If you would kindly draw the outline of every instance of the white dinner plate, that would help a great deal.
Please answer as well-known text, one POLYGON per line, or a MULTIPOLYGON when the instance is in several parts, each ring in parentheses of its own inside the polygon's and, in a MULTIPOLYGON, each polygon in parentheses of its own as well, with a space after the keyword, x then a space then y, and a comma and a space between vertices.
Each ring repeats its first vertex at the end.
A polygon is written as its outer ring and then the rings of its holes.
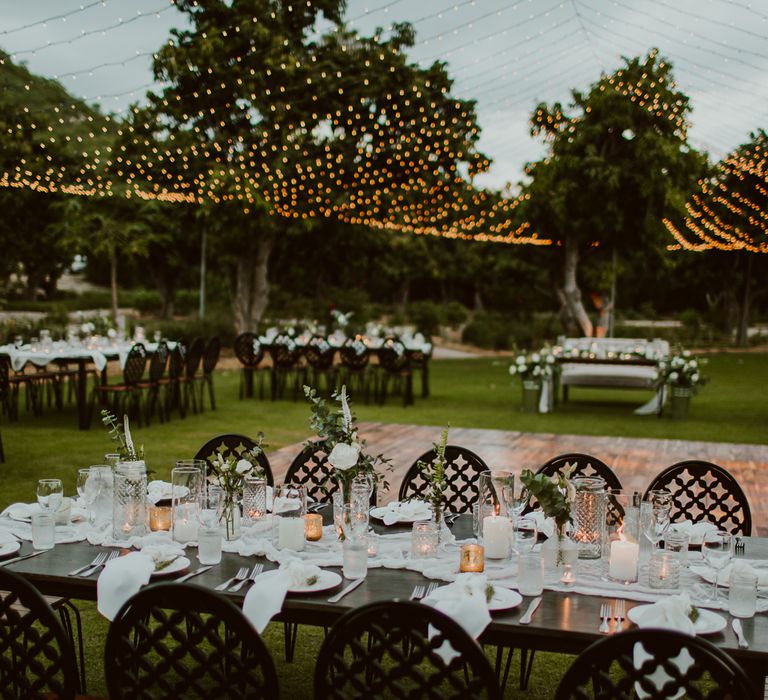
POLYGON ((321 570, 317 581, 311 585, 297 585, 291 586, 288 590, 289 593, 302 594, 314 593, 328 590, 337 587, 342 581, 342 577, 337 573, 325 570, 321 570))
MULTIPOLYGON (((428 510, 423 516, 414 518, 401 518, 391 524, 393 525, 407 525, 416 522, 425 521, 431 519, 431 514, 428 510)), ((375 507, 370 510, 370 516, 378 520, 384 521, 383 520, 386 514, 390 512, 387 507, 375 507)))
POLYGON ((180 556, 163 569, 152 572, 151 577, 161 577, 178 573, 187 569, 191 563, 187 557, 180 556))
POLYGON ((17 541, 18 542, 10 542, 0 545, 0 557, 6 557, 15 553, 20 549, 21 544, 17 541))
POLYGON ((488 604, 488 610, 492 612, 510 609, 514 608, 520 605, 523 599, 518 592, 511 589, 494 585, 494 590, 493 595, 488 604))
MULTIPOLYGON (((699 608, 699 616, 694 625, 694 630, 697 635, 705 635, 714 634, 723 630, 726 626, 726 619, 720 615, 707 609, 699 608)), ((649 604, 634 607, 628 611, 627 615, 628 619, 638 626, 643 617, 653 605, 649 604)))
MULTIPOLYGON (((690 566, 690 570, 699 576, 705 581, 711 584, 714 583, 715 574, 715 570, 705 566, 690 566)), ((721 571, 718 578, 718 586, 725 588, 729 588, 729 576, 725 576, 721 571)), ((767 586, 759 586, 759 589, 766 590, 767 586)))
POLYGON ((33 512, 39 512, 40 508, 39 504, 22 504, 22 506, 15 508, 12 505, 7 514, 10 519, 20 522, 31 523, 31 516, 33 512))

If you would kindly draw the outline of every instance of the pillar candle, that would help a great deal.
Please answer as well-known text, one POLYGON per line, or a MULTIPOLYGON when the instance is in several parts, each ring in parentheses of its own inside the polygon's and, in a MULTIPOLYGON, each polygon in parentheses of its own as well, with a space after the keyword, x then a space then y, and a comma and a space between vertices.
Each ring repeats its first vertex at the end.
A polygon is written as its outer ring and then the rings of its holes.
POLYGON ((485 551, 485 557, 492 559, 503 559, 509 556, 511 547, 510 536, 510 523, 507 518, 497 515, 486 516, 483 520, 483 530, 482 534, 485 551))
POLYGON ((620 539, 612 542, 610 547, 609 564, 609 576, 614 579, 622 581, 635 581, 637 578, 637 574, 639 555, 639 544, 620 539))
POLYGON ((293 518, 289 517, 278 517, 278 548, 283 549, 290 549, 296 551, 303 551, 305 544, 305 522, 304 518, 300 517, 293 518))

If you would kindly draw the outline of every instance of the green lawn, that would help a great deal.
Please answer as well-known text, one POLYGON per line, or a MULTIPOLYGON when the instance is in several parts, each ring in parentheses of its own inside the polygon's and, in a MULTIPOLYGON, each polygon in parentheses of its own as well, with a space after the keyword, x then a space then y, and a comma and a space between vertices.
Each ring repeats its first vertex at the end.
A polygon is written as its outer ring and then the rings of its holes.
MULTIPOLYGON (((415 406, 404 409, 394 401, 384 407, 355 404, 355 410, 361 420, 528 431, 598 435, 760 443, 768 441, 768 354, 724 354, 711 356, 705 370, 710 380, 692 403, 689 421, 679 422, 653 416, 634 416, 633 409, 651 396, 649 392, 573 390, 570 402, 551 415, 529 415, 519 412, 520 386, 507 375, 508 360, 491 359, 434 361, 431 366, 432 396, 427 400, 417 399, 415 406)), ((138 440, 145 445, 148 465, 162 478, 168 478, 174 460, 192 456, 209 437, 226 431, 253 435, 263 430, 271 449, 305 439, 308 435, 308 406, 303 402, 238 401, 238 373, 221 371, 216 378, 219 410, 134 430, 138 440)), ((0 425, 7 461, 0 468, 0 508, 14 501, 33 501, 37 479, 55 476, 63 477, 67 493, 73 494, 77 468, 100 462, 102 455, 113 447, 97 419, 89 432, 76 431, 74 407, 69 406, 60 414, 51 409, 40 417, 33 417, 22 410, 20 422, 0 425)), ((271 625, 266 635, 279 666, 284 697, 309 698, 313 665, 321 632, 302 630, 294 664, 282 664, 282 626, 271 625)), ((101 654, 107 624, 90 604, 84 604, 90 692, 104 694, 101 654)), ((550 697, 569 658, 541 655, 535 666, 528 697, 550 697)))

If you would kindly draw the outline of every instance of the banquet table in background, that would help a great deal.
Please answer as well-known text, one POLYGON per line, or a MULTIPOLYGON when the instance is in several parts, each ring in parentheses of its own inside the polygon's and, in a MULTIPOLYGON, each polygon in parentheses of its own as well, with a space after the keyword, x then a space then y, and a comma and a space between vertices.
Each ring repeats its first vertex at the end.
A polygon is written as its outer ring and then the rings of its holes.
MULTIPOLYGON (((562 653, 577 654, 602 636, 598 631, 600 604, 621 597, 626 598, 628 610, 641 603, 607 587, 600 595, 564 590, 544 590, 542 603, 530 624, 521 625, 519 621, 530 599, 526 598, 518 608, 493 613, 491 622, 479 640, 484 643, 562 653)), ((397 599, 408 599, 414 587, 429 580, 419 572, 401 568, 369 568, 365 583, 336 603, 328 603, 328 592, 311 595, 289 595, 284 602, 282 612, 274 619, 294 623, 329 626, 350 609, 369 603, 397 599)), ((67 577, 67 572, 92 560, 98 548, 83 542, 68 544, 59 544, 50 552, 10 565, 11 569, 26 577, 44 594, 91 600, 96 599, 96 578, 67 577)), ((768 614, 760 613, 742 622, 749 649, 740 649, 730 625, 707 638, 734 658, 761 689, 768 671, 768 614)), ((196 585, 212 588, 235 574, 240 567, 262 562, 266 571, 278 565, 262 557, 246 556, 224 552, 221 564, 192 579, 196 585)), ((768 538, 745 538, 747 556, 754 559, 768 559, 768 538)), ((459 516, 453 528, 454 535, 459 539, 471 537, 471 516, 459 516)), ((386 528, 376 525, 378 533, 407 532, 405 528, 386 528)), ((247 588, 230 596, 236 603, 242 603, 247 588)), ((32 552, 29 543, 24 543, 20 553, 32 552)), ((326 522, 331 517, 326 508, 326 522)))

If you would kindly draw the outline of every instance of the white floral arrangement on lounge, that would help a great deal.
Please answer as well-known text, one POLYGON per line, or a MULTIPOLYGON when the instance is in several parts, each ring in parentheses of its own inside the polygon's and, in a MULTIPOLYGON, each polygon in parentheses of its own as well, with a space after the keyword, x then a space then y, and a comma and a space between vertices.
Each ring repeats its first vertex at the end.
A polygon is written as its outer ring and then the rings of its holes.
POLYGON ((704 362, 695 358, 689 351, 685 350, 659 360, 657 368, 657 382, 660 386, 664 384, 677 388, 688 388, 695 391, 700 386, 706 383, 706 379, 700 371, 700 366, 704 362))
POLYGON ((510 375, 520 377, 522 381, 540 381, 553 378, 559 370, 556 357, 551 348, 546 346, 539 351, 525 354, 520 354, 516 357, 515 361, 509 368, 510 375))

